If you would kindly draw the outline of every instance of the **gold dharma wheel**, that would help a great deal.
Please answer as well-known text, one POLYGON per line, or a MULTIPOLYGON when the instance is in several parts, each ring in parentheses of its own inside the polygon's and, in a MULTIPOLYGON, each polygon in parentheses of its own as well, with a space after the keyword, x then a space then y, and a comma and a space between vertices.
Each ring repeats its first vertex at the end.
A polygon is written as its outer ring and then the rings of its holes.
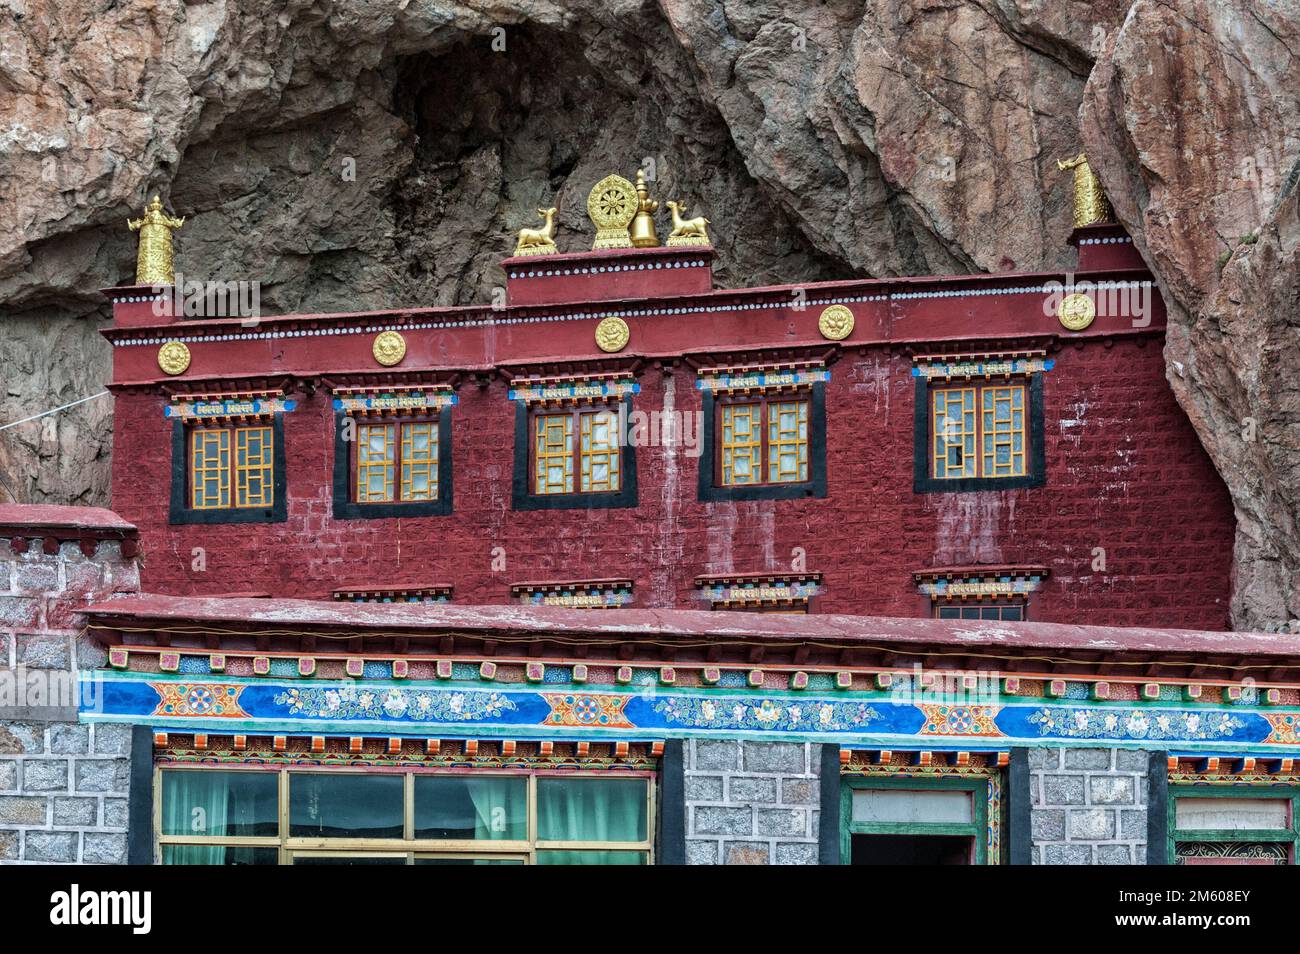
POLYGON ((191 362, 191 355, 189 350, 183 342, 173 340, 165 343, 160 347, 157 356, 158 365, 167 375, 178 375, 187 370, 191 362))
POLYGON ((406 342, 400 333, 391 330, 379 333, 374 340, 372 350, 375 360, 381 365, 387 367, 396 365, 404 358, 406 351, 406 342))
POLYGON ((639 206, 639 199, 634 184, 618 175, 610 175, 601 180, 590 192, 587 205, 589 217, 597 229, 593 249, 632 247, 632 242, 627 228, 635 216, 639 206))
POLYGON ((1057 316, 1060 324, 1068 330, 1075 331, 1082 331, 1092 324, 1096 315, 1096 308, 1094 303, 1088 295, 1080 293, 1073 293, 1064 297, 1058 305, 1057 316))
POLYGON ((630 339, 630 328, 624 319, 616 316, 610 316, 603 319, 598 325, 595 332, 595 339, 598 346, 601 350, 610 353, 617 352, 623 349, 628 343, 630 339))
POLYGON ((634 217, 638 206, 638 198, 634 185, 629 181, 617 175, 610 175, 598 182, 591 192, 588 199, 588 212, 592 221, 599 229, 616 228, 626 228, 634 217))
POLYGON ((844 305, 836 304, 828 307, 822 311, 818 323, 819 330, 823 337, 833 341, 838 341, 847 338, 853 331, 855 321, 852 311, 844 305))

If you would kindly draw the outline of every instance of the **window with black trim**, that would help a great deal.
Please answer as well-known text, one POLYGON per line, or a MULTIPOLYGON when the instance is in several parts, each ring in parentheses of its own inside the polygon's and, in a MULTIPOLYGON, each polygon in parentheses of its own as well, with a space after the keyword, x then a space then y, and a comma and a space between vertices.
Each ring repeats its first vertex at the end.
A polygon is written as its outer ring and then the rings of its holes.
POLYGON ((965 356, 958 360, 940 363, 937 358, 918 358, 914 372, 916 383, 914 484, 917 492, 962 491, 1042 486, 1046 477, 1043 438, 1042 375, 1052 364, 1037 357, 1015 357, 999 361, 990 356, 965 356))
POLYGON ((281 399, 278 391, 210 398, 206 396, 176 396, 167 408, 167 416, 174 418, 170 523, 213 523, 274 522, 285 519, 285 494, 282 413, 292 409, 293 402, 281 399))
POLYGON ((514 509, 587 509, 637 506, 635 450, 624 433, 631 411, 632 395, 639 389, 628 373, 608 372, 575 377, 521 377, 513 380, 510 395, 516 404, 516 427, 513 499, 514 509))
POLYGON ((934 617, 941 619, 987 620, 1002 621, 1023 621, 1027 619, 1027 603, 1023 600, 958 600, 935 604, 933 608, 934 617))
POLYGON ((456 397, 446 385, 410 385, 406 386, 337 388, 334 400, 336 427, 334 474, 334 514, 337 519, 355 519, 445 515, 452 512, 451 416, 456 397))
POLYGON ((824 367, 801 364, 792 367, 703 369, 700 373, 705 427, 699 481, 700 500, 790 499, 804 497, 825 497, 825 381, 830 374, 824 367))

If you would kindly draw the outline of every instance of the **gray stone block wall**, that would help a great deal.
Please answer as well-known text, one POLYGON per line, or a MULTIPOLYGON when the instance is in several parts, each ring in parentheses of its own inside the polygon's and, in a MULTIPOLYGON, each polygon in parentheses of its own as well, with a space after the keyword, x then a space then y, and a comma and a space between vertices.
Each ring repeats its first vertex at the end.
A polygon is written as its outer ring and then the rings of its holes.
POLYGON ((70 693, 79 671, 96 669, 104 663, 104 652, 80 634, 76 612, 91 602, 138 589, 139 574, 136 559, 124 557, 119 542, 100 541, 88 557, 76 542, 63 542, 54 553, 46 553, 37 528, 17 550, 8 538, 0 539, 0 864, 80 863, 119 864, 127 861, 131 726, 115 724, 82 724, 77 721, 76 696, 70 693))
POLYGON ((1048 865, 1072 864, 1146 864, 1148 752, 1138 750, 1103 748, 1069 749, 1031 749, 1029 755, 1029 777, 1031 789, 1032 863, 1048 865))
POLYGON ((686 858, 688 864, 818 864, 820 747, 804 743, 776 743, 729 739, 725 740, 687 740, 685 750, 686 858))
POLYGON ((54 722, 45 724, 0 721, 0 862, 121 864, 126 862, 131 727, 113 724, 80 725, 54 722))

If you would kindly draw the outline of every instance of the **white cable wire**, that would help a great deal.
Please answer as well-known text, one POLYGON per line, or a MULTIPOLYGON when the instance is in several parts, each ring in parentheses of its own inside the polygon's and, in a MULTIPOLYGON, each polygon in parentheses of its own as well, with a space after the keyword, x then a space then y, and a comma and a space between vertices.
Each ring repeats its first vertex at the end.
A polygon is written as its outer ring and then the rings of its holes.
POLYGON ((0 426, 0 431, 64 410, 95 399, 109 393, 106 389, 90 396, 82 398, 64 405, 6 424, 0 426))

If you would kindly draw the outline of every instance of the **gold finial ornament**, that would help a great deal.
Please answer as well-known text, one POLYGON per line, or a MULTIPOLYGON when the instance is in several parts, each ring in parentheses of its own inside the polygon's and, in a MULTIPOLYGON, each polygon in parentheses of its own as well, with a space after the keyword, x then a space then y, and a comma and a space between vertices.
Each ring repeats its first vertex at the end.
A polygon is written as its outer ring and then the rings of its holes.
POLYGON ((191 354, 187 346, 183 342, 172 340, 163 344, 159 349, 157 356, 158 365, 167 375, 179 375, 187 370, 191 362, 191 354))
POLYGON ((636 190, 632 183, 618 175, 609 175, 596 184, 589 195, 587 206, 589 216, 597 228, 592 250, 632 247, 632 241, 627 229, 638 210, 638 198, 636 190))
POLYGON ((665 203, 672 214, 673 229, 666 242, 666 246, 706 246, 711 244, 707 232, 707 227, 711 222, 703 216, 683 220, 681 213, 687 208, 685 203, 670 201, 665 203))
POLYGON ((1088 295, 1081 293, 1072 293, 1064 297, 1058 305, 1057 314, 1058 320, 1063 327, 1071 331, 1082 331, 1092 324, 1096 315, 1096 308, 1094 302, 1088 295))
POLYGON ((630 232, 632 245, 639 248, 656 247, 660 244, 655 228, 653 215, 657 211, 659 203, 650 199, 644 171, 638 170, 636 180, 636 191, 638 198, 637 211, 631 225, 630 232))
POLYGON ((836 304, 824 309, 819 318, 818 324, 819 330, 824 338, 834 341, 839 341, 848 337, 853 331, 855 320, 852 311, 844 305, 836 304))
POLYGON ((379 333, 374 340, 372 352, 375 359, 381 366, 390 367, 396 365, 404 358, 406 351, 406 342, 400 333, 391 330, 379 333))
POLYGON ((621 351, 628 343, 630 339, 630 328, 623 318, 615 316, 610 316, 603 319, 598 325, 595 332, 595 339, 598 346, 602 351, 609 353, 621 351))
POLYGON ((129 230, 140 232, 137 261, 136 284, 142 286, 171 285, 174 281, 173 232, 184 224, 184 217, 174 218, 163 212, 160 197, 155 195, 141 218, 127 221, 129 230))
POLYGON ((1066 160, 1058 160, 1058 170, 1073 169, 1073 224, 1075 228, 1112 221, 1112 210, 1099 178, 1091 168, 1084 153, 1080 152, 1076 157, 1066 160))
POLYGON ((542 229, 521 228, 518 232, 517 244, 514 252, 514 256, 524 256, 556 254, 558 250, 554 242, 556 207, 537 210, 544 222, 542 229))

